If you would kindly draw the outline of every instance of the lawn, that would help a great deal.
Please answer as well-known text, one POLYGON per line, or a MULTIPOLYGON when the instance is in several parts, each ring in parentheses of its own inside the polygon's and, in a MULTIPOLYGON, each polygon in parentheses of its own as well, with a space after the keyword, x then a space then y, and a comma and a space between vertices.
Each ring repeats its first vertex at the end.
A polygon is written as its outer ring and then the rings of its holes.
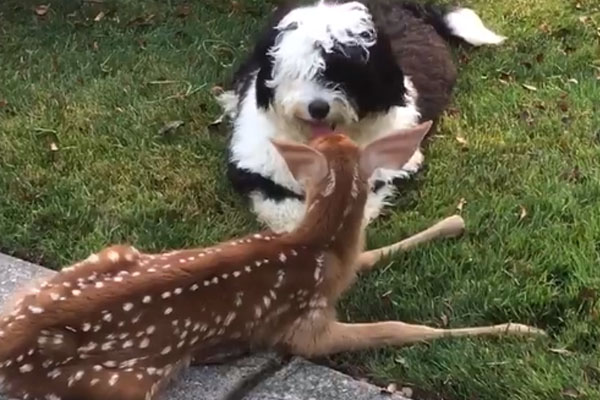
MULTIPOLYGON (((460 74, 455 100, 427 150, 427 168, 407 186, 392 209, 369 229, 370 248, 395 241, 459 210, 466 221, 468 233, 460 239, 432 244, 383 262, 379 269, 364 277, 340 306, 340 317, 355 321, 390 319, 454 327, 516 321, 547 329, 551 337, 542 340, 496 339, 462 339, 338 356, 326 362, 383 384, 394 382, 428 398, 501 400, 600 399, 600 3, 596 0, 474 0, 465 2, 480 12, 487 24, 510 38, 501 48, 459 49, 455 52, 460 74)), ((210 126, 220 113, 211 92, 226 83, 233 65, 240 61, 271 4, 257 0, 191 2, 115 0, 50 1, 49 9, 29 1, 3 0, 0 11, 0 251, 57 269, 111 243, 128 241, 147 251, 212 243, 258 228, 243 201, 230 189, 224 173, 227 126, 210 126), (162 128, 175 120, 185 124, 166 132, 162 128)))

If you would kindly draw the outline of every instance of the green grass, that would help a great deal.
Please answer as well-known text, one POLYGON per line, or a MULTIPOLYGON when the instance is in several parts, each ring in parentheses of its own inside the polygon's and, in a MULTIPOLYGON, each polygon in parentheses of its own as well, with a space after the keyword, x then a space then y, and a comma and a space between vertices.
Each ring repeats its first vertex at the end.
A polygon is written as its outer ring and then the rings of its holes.
MULTIPOLYGON (((468 234, 459 240, 436 243, 397 257, 360 281, 340 307, 340 316, 355 321, 390 319, 454 327, 516 321, 546 328, 552 336, 547 340, 492 339, 454 340, 335 357, 332 362, 381 382, 413 386, 434 398, 505 400, 600 399, 600 152, 600 6, 596 0, 506 0, 502 2, 468 1, 490 26, 511 38, 502 48, 456 49, 460 75, 454 104, 427 150, 427 167, 399 198, 398 205, 369 229, 369 247, 380 246, 402 238, 453 212, 462 198, 468 234), (468 140, 466 146, 455 140, 458 135, 468 140)), ((271 6, 260 0, 230 2, 211 0, 193 2, 187 14, 176 1, 51 2, 50 10, 44 18, 34 15, 35 3, 11 0, 0 6, 0 250, 56 269, 110 243, 127 241, 147 250, 208 244, 258 228, 242 200, 231 191, 224 174, 227 129, 206 127, 220 114, 210 89, 225 82, 271 6), (186 124, 167 136, 157 133, 165 122, 182 120, 186 124), (98 22, 93 20, 102 10, 106 15, 98 22)))

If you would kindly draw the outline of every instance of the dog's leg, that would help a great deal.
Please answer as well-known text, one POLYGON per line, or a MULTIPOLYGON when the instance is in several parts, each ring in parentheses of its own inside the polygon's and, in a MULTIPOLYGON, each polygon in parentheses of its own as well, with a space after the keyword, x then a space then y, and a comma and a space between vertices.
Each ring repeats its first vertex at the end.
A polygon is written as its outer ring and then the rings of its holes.
POLYGON ((458 236, 464 232, 464 221, 460 216, 454 215, 439 222, 429 228, 410 237, 394 244, 377 249, 361 253, 358 259, 359 270, 370 270, 378 261, 399 251, 407 251, 417 246, 439 238, 450 238, 458 236))
POLYGON ((395 346, 401 346, 413 343, 429 341, 441 338, 459 337, 518 335, 545 335, 544 331, 526 325, 509 323, 499 325, 453 329, 440 329, 422 325, 409 324, 397 321, 388 321, 384 322, 351 324, 332 321, 324 329, 320 330, 320 334, 308 340, 304 340, 294 343, 292 347, 293 351, 300 355, 310 357, 322 356, 347 351, 354 351, 381 347, 390 345, 395 346))

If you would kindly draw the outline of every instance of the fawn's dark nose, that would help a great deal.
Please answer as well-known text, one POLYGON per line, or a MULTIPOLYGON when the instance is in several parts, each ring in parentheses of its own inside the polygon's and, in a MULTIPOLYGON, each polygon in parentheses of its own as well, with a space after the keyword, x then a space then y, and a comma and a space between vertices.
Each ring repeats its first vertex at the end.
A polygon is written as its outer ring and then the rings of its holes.
POLYGON ((321 99, 317 99, 310 102, 308 106, 308 111, 311 117, 316 120, 321 120, 327 117, 328 113, 329 113, 330 109, 329 103, 321 99))

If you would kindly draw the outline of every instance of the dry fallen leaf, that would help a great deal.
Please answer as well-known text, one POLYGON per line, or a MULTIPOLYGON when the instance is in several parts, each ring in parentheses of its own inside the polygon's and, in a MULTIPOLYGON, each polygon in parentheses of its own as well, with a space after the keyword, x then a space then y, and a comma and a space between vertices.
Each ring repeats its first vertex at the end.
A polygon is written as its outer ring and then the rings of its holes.
POLYGON ((523 220, 528 214, 526 208, 521 205, 519 205, 520 209, 519 218, 519 220, 523 220))
POLYGON ((578 19, 580 22, 586 24, 589 19, 589 17, 587 16, 580 16, 578 19))
POLYGON ((449 319, 447 315, 443 314, 441 316, 442 327, 447 327, 449 323, 449 319))
POLYGON ((542 23, 539 27, 540 30, 545 33, 549 33, 550 31, 549 25, 545 23, 542 23))
POLYGON ((413 389, 409 387, 404 387, 401 389, 401 393, 404 397, 408 398, 412 398, 413 394, 413 389))
POLYGON ((573 78, 571 78, 569 79, 568 80, 569 83, 577 84, 579 83, 577 79, 573 78))
POLYGON ((99 46, 97 41, 94 41, 92 45, 92 49, 95 51, 98 51, 99 50, 99 46))
POLYGON ((395 363, 401 365, 405 367, 408 366, 408 362, 407 361, 404 357, 398 356, 394 359, 394 361, 395 363))
POLYGON ((186 3, 185 3, 178 5, 175 12, 177 17, 183 18, 187 17, 190 13, 191 12, 191 8, 190 4, 186 3))
POLYGON ((103 11, 101 11, 95 16, 94 20, 95 22, 99 22, 104 18, 105 14, 103 11))
POLYGON ((465 146, 469 145, 468 144, 467 140, 463 137, 459 135, 458 134, 455 138, 461 145, 465 146))
POLYGON ((179 120, 175 120, 177 121, 171 121, 165 124, 159 131, 159 135, 167 135, 172 133, 178 128, 184 125, 185 123, 186 122, 179 120))
POLYGON ((0 99, 0 108, 6 107, 5 106, 9 103, 4 99, 0 99))
POLYGON ((446 113, 450 116, 456 116, 460 115, 460 109, 456 107, 451 106, 446 109, 446 113))
POLYGON ((538 53, 540 54, 536 55, 536 62, 541 63, 544 61, 544 54, 542 53, 538 53))
POLYGON ((578 390, 574 388, 567 388, 562 391, 561 392, 562 395, 566 397, 573 398, 579 398, 580 396, 580 394, 578 390))
POLYGON ((242 7, 240 3, 238 1, 234 0, 230 2, 231 6, 231 11, 235 13, 235 12, 239 12, 242 11, 242 7))
POLYGON ((394 383, 390 383, 386 388, 382 388, 381 392, 387 394, 392 394, 396 393, 397 389, 397 385, 394 383))
POLYGON ((224 89, 220 86, 216 85, 217 86, 214 86, 210 89, 211 93, 213 96, 217 96, 224 93, 224 89))
POLYGON ((48 12, 50 8, 50 4, 46 5, 38 5, 34 10, 36 15, 39 16, 45 16, 48 12))
POLYGON ((558 105, 561 111, 563 112, 567 112, 569 109, 569 104, 567 101, 563 99, 564 100, 559 100, 558 105))
POLYGON ((467 203, 467 202, 465 198, 461 198, 459 201, 458 206, 457 204, 456 208, 458 212, 462 212, 462 211, 464 207, 467 203))
POLYGON ((561 178, 565 179, 570 182, 578 182, 581 178, 581 172, 578 166, 574 166, 574 167, 568 170, 566 170, 561 174, 561 178))
POLYGON ((140 26, 138 27, 150 26, 154 24, 155 22, 153 20, 155 16, 154 14, 148 14, 148 15, 136 17, 130 20, 127 24, 127 26, 140 26))
POLYGON ((226 115, 226 113, 222 113, 221 115, 207 125, 210 127, 216 126, 221 124, 223 121, 226 115))
POLYGON ((51 142, 49 146, 51 151, 55 152, 59 150, 59 149, 56 143, 55 142, 51 142))
POLYGON ((571 355, 574 353, 564 348, 550 348, 549 351, 550 351, 557 354, 566 355, 571 355))
POLYGON ((533 91, 537 91, 538 89, 534 86, 526 84, 522 84, 523 87, 528 90, 533 91))

